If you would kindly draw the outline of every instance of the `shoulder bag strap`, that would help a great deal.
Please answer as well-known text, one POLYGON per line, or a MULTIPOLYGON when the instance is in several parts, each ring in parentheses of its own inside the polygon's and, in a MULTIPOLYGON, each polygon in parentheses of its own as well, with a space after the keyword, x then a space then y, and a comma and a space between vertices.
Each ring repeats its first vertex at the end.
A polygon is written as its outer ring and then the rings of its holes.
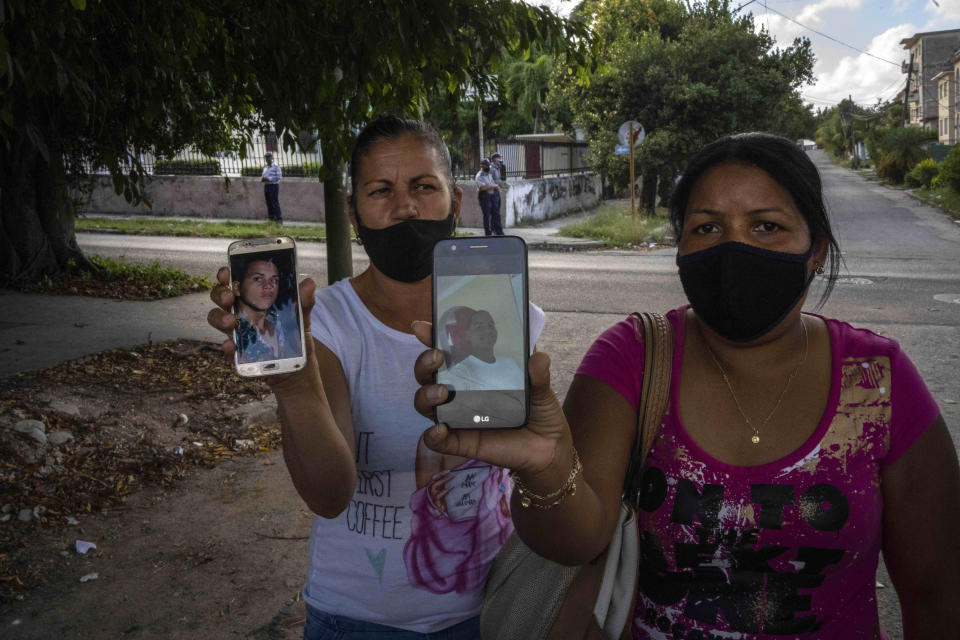
POLYGON ((640 401, 637 414, 637 437, 625 481, 624 494, 629 497, 631 503, 636 504, 646 459, 655 439, 659 434, 662 418, 668 405, 673 359, 674 343, 672 327, 664 315, 650 312, 632 314, 637 339, 644 342, 644 367, 640 401))

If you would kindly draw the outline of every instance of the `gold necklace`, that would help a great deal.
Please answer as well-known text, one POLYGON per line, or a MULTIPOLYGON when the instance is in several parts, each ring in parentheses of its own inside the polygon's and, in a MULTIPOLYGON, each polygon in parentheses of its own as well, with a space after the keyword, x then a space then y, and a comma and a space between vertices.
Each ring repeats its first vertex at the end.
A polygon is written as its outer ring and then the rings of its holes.
POLYGON ((758 427, 746 416, 730 382, 727 374, 701 332, 701 338, 705 347, 719 370, 741 416, 752 432, 751 441, 755 446, 760 442, 760 430, 765 427, 772 417, 780 407, 784 398, 794 379, 798 374, 807 357, 809 343, 808 332, 802 315, 801 322, 804 334, 804 349, 803 354, 795 369, 789 376, 782 390, 774 407, 758 427))

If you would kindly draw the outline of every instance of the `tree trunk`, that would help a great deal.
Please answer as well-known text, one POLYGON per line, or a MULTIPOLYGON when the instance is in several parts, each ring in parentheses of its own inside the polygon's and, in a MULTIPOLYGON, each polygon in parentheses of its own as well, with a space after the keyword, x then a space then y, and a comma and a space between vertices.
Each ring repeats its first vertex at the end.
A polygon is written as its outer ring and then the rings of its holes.
POLYGON ((335 165, 334 174, 330 179, 324 181, 324 196, 328 274, 328 284, 332 284, 341 279, 352 276, 352 251, 350 233, 351 227, 345 206, 344 183, 343 178, 345 166, 343 162, 339 162, 335 165))
POLYGON ((643 209, 649 213, 653 213, 655 206, 656 191, 657 185, 657 175, 651 171, 648 171, 643 174, 640 200, 640 204, 643 209))
POLYGON ((0 150, 0 285, 20 287, 41 281, 45 277, 55 278, 61 276, 72 266, 95 269, 86 259, 76 242, 74 230, 75 214, 60 150, 51 148, 49 164, 27 141, 11 140, 9 147, 0 150))
POLYGON ((661 175, 659 179, 658 194, 660 201, 660 206, 665 207, 669 207, 672 200, 672 196, 675 184, 675 176, 667 174, 669 175, 661 175))

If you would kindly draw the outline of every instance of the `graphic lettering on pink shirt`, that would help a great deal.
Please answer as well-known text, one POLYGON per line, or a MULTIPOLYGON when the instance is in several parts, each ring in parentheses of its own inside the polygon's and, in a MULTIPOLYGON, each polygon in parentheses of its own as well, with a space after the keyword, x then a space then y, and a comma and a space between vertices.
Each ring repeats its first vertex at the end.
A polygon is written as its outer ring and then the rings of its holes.
POLYGON ((879 462, 889 448, 891 371, 888 357, 842 359, 838 408, 819 444, 799 460, 783 468, 750 475, 744 468, 713 466, 694 453, 681 436, 676 422, 668 418, 644 476, 640 501, 642 558, 634 637, 692 640, 788 636, 821 637, 817 632, 829 621, 832 637, 873 637, 874 629, 863 629, 863 620, 875 619, 874 577, 881 525, 882 501, 879 492, 879 462))

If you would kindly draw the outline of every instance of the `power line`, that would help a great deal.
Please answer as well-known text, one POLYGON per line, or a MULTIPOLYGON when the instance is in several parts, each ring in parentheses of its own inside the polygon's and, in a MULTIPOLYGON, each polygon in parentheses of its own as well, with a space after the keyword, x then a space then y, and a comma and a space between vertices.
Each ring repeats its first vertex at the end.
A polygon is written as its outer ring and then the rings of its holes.
POLYGON ((895 66, 900 67, 900 63, 894 62, 880 57, 863 50, 805 25, 799 22, 777 10, 765 5, 766 9, 779 15, 789 21, 801 27, 828 39, 837 43, 871 57, 895 66))

